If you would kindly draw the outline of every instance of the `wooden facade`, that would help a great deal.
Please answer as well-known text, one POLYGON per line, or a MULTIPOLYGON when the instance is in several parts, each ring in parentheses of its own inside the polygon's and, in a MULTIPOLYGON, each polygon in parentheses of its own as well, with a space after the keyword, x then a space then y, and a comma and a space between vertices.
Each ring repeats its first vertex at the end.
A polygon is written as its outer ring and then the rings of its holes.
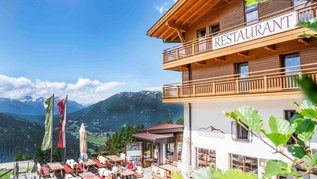
MULTIPOLYGON (((316 80, 317 74, 317 39, 298 39, 298 35, 305 33, 317 33, 300 27, 294 29, 226 47, 219 49, 214 49, 212 39, 219 34, 224 34, 237 29, 241 29, 250 26, 250 21, 246 23, 246 9, 244 0, 228 0, 224 1, 214 0, 180 0, 148 31, 148 35, 172 42, 182 42, 179 46, 164 50, 163 55, 163 68, 167 70, 174 70, 182 72, 182 82, 163 86, 163 98, 165 102, 183 102, 192 98, 246 95, 274 93, 293 93, 299 89, 294 80, 294 76, 299 77, 303 74, 307 74, 316 80), (300 60, 299 66, 296 72, 289 74, 284 73, 288 70, 283 64, 282 58, 286 55, 298 52, 300 60), (248 79, 242 79, 237 73, 237 64, 248 63, 248 79), (204 34, 201 37, 199 33, 204 34)), ((278 2, 274 1, 262 3, 257 6, 257 19, 251 22, 253 23, 260 23, 286 13, 295 12, 297 21, 306 21, 316 17, 317 2, 313 2, 306 6, 297 4, 292 0, 278 2)))

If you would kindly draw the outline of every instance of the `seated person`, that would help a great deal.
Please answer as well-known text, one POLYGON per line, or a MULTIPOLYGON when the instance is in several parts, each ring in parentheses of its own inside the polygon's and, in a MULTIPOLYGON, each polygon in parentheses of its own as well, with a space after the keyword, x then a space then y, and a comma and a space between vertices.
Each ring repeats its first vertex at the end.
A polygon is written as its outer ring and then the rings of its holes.
POLYGON ((135 170, 136 168, 135 163, 134 165, 134 161, 131 162, 130 161, 127 167, 128 170, 135 170))

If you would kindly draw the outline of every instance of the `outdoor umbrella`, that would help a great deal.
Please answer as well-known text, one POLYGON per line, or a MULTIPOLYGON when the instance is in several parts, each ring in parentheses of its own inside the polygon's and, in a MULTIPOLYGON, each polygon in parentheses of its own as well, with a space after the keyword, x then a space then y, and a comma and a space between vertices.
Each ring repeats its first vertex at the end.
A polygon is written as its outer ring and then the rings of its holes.
POLYGON ((82 154, 86 154, 87 152, 87 135, 84 124, 82 122, 80 129, 80 153, 82 154))
POLYGON ((186 178, 185 179, 187 178, 190 171, 190 149, 191 151, 190 146, 190 133, 189 129, 186 125, 184 126, 183 139, 182 154, 182 158, 181 171, 182 175, 186 178))

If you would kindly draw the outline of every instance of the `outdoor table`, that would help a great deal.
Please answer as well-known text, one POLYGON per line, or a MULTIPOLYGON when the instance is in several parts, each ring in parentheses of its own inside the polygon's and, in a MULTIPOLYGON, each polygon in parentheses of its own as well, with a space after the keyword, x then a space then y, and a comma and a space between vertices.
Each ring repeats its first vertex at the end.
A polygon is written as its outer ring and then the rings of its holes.
POLYGON ((130 170, 125 170, 120 173, 120 174, 122 178, 128 178, 126 177, 131 176, 131 178, 133 178, 135 173, 136 172, 134 172, 130 170))
POLYGON ((165 165, 158 166, 161 168, 169 172, 170 176, 172 172, 178 172, 181 170, 175 166, 169 164, 165 164, 165 165))
POLYGON ((55 172, 56 170, 60 170, 60 173, 63 178, 63 172, 64 168, 60 163, 56 162, 57 163, 47 163, 48 166, 53 173, 53 176, 55 176, 55 172))
POLYGON ((79 176, 83 179, 99 179, 96 175, 90 172, 86 172, 84 173, 80 173, 79 176))
POLYGON ((89 171, 89 167, 97 165, 96 164, 96 162, 92 160, 89 159, 89 160, 83 163, 85 167, 87 167, 88 172, 89 171))
POLYGON ((114 162, 121 162, 125 160, 119 157, 114 155, 109 155, 111 156, 106 156, 106 158, 108 158, 110 160, 114 162))

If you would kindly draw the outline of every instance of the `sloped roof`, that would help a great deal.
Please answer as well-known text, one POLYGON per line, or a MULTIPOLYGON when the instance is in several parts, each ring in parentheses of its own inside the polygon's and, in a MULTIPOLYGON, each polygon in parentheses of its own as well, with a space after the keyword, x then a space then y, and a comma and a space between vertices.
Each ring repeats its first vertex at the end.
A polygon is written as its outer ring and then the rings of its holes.
POLYGON ((174 142, 175 140, 175 138, 173 134, 160 134, 144 133, 135 133, 137 134, 133 134, 133 137, 137 139, 149 142, 157 143, 168 142, 174 142))
POLYGON ((178 37, 177 30, 176 32, 175 27, 180 30, 185 31, 195 22, 203 16, 218 3, 221 2, 225 3, 231 0, 178 0, 155 24, 148 30, 147 35, 165 40, 166 41, 175 42, 179 42, 180 40, 178 37))
POLYGON ((158 130, 173 129, 181 128, 185 127, 183 125, 171 124, 161 124, 147 128, 143 129, 147 131, 158 130))

